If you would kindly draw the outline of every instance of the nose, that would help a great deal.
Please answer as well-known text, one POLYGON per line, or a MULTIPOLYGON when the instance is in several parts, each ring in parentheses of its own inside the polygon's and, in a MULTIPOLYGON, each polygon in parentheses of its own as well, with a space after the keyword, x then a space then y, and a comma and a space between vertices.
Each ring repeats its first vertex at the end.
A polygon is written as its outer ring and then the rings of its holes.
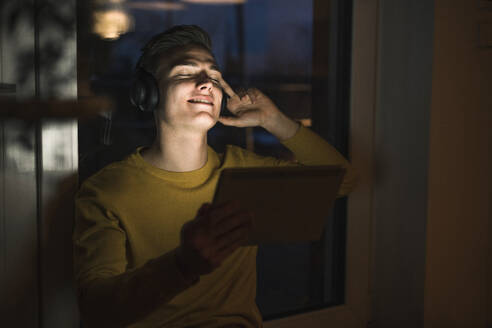
POLYGON ((200 90, 211 89, 213 85, 211 78, 209 77, 205 71, 202 71, 197 75, 196 80, 196 85, 200 90))

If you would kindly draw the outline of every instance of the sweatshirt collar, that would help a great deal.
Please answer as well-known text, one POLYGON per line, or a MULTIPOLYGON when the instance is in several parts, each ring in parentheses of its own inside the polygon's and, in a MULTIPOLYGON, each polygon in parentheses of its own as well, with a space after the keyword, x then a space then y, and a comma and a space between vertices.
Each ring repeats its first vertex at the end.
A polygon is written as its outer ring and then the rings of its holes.
POLYGON ((176 182, 183 186, 194 186, 199 185, 205 182, 210 178, 212 174, 220 165, 219 155, 209 146, 207 146, 207 160, 204 166, 195 170, 184 172, 177 172, 161 169, 145 161, 141 155, 141 151, 147 147, 139 147, 131 156, 136 165, 145 171, 159 178, 172 182, 176 182))

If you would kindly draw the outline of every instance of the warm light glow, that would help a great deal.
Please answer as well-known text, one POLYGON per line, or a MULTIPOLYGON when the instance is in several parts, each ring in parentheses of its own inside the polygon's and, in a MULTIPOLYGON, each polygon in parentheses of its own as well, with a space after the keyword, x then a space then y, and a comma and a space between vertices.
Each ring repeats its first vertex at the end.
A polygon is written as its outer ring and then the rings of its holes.
POLYGON ((99 6, 109 5, 120 4, 126 1, 124 0, 94 0, 94 3, 99 6))
POLYGON ((214 4, 218 5, 227 4, 242 4, 246 2, 246 0, 182 0, 182 2, 185 2, 197 4, 214 4))
POLYGON ((97 34, 102 38, 111 40, 118 39, 121 34, 128 32, 133 25, 133 21, 132 17, 122 10, 116 9, 104 11, 98 11, 94 12, 93 17, 94 19, 93 32, 97 34))
POLYGON ((311 127, 312 125, 312 120, 309 118, 305 118, 303 119, 297 119, 297 121, 301 123, 304 127, 311 127))
POLYGON ((183 10, 185 7, 185 5, 181 3, 174 3, 162 1, 145 1, 141 2, 125 3, 125 7, 138 9, 151 10, 183 10))

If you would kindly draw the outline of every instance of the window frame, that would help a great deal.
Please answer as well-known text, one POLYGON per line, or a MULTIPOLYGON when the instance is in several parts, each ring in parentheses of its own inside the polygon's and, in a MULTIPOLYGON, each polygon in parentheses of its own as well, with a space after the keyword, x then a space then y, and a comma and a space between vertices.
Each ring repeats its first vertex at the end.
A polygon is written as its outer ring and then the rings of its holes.
POLYGON ((350 327, 366 327, 371 320, 371 290, 370 281, 373 253, 371 248, 372 220, 372 209, 374 154, 374 122, 376 103, 377 81, 377 64, 378 22, 379 0, 353 0, 352 34, 352 58, 350 104, 349 151, 352 165, 356 168, 359 176, 359 185, 348 198, 347 207, 347 233, 346 258, 345 301, 343 305, 331 307, 316 311, 299 314, 265 322, 264 328, 319 327, 345 328, 350 327))
MULTIPOLYGON (((353 0, 352 35, 352 55, 351 66, 349 144, 348 149, 352 165, 356 168, 359 175, 359 184, 355 191, 347 199, 347 223, 345 275, 345 304, 271 320, 263 322, 265 328, 309 327, 366 327, 371 317, 370 277, 372 258, 371 241, 374 147, 374 120, 376 103, 377 79, 376 74, 377 68, 378 16, 379 0, 353 0)), ((79 74, 78 83, 78 98, 88 98, 92 96, 88 86, 84 81, 83 74, 79 74)), ((86 71, 87 63, 78 61, 77 72, 86 71)), ((77 2, 78 10, 82 7, 81 3, 77 2)), ((80 42, 81 35, 77 33, 80 42)))

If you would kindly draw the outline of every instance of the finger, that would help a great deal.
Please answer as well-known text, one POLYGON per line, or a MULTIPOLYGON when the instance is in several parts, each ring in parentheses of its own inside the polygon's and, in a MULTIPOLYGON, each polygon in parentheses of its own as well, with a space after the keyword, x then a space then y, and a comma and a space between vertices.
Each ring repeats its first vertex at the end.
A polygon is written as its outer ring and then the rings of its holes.
POLYGON ((252 100, 249 94, 249 89, 239 88, 236 90, 236 94, 238 97, 237 99, 240 105, 245 105, 252 104, 252 100))
POLYGON ((227 95, 232 98, 232 97, 237 96, 235 92, 234 91, 225 80, 221 77, 220 76, 219 82, 222 87, 222 88, 227 95))
POLYGON ((253 103, 252 99, 248 93, 243 97, 242 96, 242 101, 245 105, 249 105, 253 104, 253 103))
POLYGON ((214 247, 217 251, 221 251, 225 248, 228 248, 229 246, 234 244, 237 240, 242 239, 248 237, 251 230, 249 224, 243 224, 228 232, 219 236, 216 240, 214 247))
POLYGON ((256 112, 260 113, 261 111, 260 107, 256 104, 250 104, 244 103, 239 100, 229 100, 228 106, 228 110, 238 118, 242 117, 245 114, 256 112))
MULTIPOLYGON (((259 104, 250 103, 247 103, 240 101, 241 102, 237 103, 234 109, 234 114, 239 115, 237 114, 241 114, 241 112, 244 112, 254 110, 258 110, 261 108, 257 105, 259 104)), ((246 96, 244 97, 248 97, 250 96, 246 96)), ((249 101, 251 100, 246 100, 249 101)))
POLYGON ((242 226, 252 228, 252 214, 248 211, 241 211, 230 216, 217 223, 214 229, 214 233, 216 237, 220 239, 222 235, 227 234, 242 226))
POLYGON ((240 118, 234 117, 219 117, 219 122, 223 124, 228 126, 241 127, 248 127, 251 125, 245 120, 240 118))
POLYGON ((246 89, 242 87, 240 87, 236 88, 236 92, 235 90, 237 96, 241 99, 242 98, 247 94, 247 90, 246 89))
POLYGON ((232 201, 227 201, 216 205, 212 205, 209 210, 208 215, 210 218, 210 226, 215 227, 218 222, 227 217, 232 215, 234 213, 239 211, 240 207, 239 202, 235 200, 230 200, 232 201))
POLYGON ((255 88, 251 88, 247 90, 248 94, 249 95, 252 102, 253 103, 257 101, 259 97, 263 96, 264 95, 259 89, 255 88))
POLYGON ((227 109, 231 112, 236 115, 241 111, 242 111, 245 106, 250 105, 252 104, 248 103, 245 103, 246 98, 244 98, 244 100, 240 98, 240 96, 236 94, 236 95, 229 98, 227 102, 227 109))
POLYGON ((244 110, 237 113, 232 113, 236 116, 231 116, 227 117, 223 116, 219 117, 219 121, 225 125, 240 127, 252 127, 260 125, 262 118, 262 114, 259 110, 255 109, 249 110, 244 110))

